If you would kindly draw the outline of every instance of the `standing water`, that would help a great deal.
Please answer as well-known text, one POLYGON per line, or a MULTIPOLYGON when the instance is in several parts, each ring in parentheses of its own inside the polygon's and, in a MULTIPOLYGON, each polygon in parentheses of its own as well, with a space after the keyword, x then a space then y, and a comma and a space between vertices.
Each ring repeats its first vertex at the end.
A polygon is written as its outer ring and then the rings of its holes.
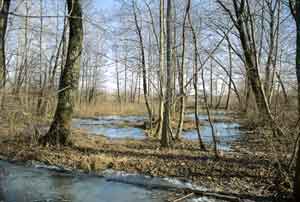
MULTIPOLYGON (((178 180, 170 178, 163 178, 153 177, 110 170, 104 171, 101 176, 90 175, 81 173, 76 173, 69 171, 65 171, 54 166, 50 167, 36 164, 35 167, 29 167, 13 164, 0 160, 0 201, 4 202, 90 202, 158 202, 169 201, 170 197, 174 197, 175 193, 171 192, 163 191, 163 188, 178 188, 176 189, 189 188, 205 191, 205 188, 193 185, 189 182, 182 182, 178 180)), ((217 201, 203 197, 201 198, 191 198, 183 201, 189 202, 196 201, 205 201, 210 202, 217 201)))
POLYGON ((161 202, 166 200, 167 196, 167 192, 147 189, 140 187, 124 183, 118 183, 111 180, 106 180, 109 178, 104 177, 88 176, 90 175, 59 172, 53 170, 27 167, 11 164, 0 160, 0 201, 9 202, 81 202, 85 201, 90 202, 141 202, 161 202))
MULTIPOLYGON (((145 132, 143 129, 132 126, 132 123, 140 124, 147 120, 147 118, 143 116, 104 116, 100 117, 87 119, 73 119, 73 127, 78 128, 85 129, 89 133, 97 135, 103 135, 107 137, 112 139, 117 138, 121 138, 142 139, 146 138, 145 132)), ((218 120, 213 123, 217 138, 218 144, 218 148, 224 150, 230 150, 230 143, 236 139, 240 136, 241 132, 239 128, 240 126, 237 122, 233 121, 228 121, 228 115, 224 112, 220 111, 212 114, 212 118, 218 120)), ((200 130, 201 136, 204 142, 210 144, 212 143, 212 135, 211 128, 209 124, 207 115, 203 114, 199 114, 199 119, 201 123, 200 130)), ((188 130, 183 132, 183 138, 188 140, 197 141, 198 137, 196 130, 188 130)), ((186 113, 186 119, 194 120, 194 114, 190 113, 186 113)))

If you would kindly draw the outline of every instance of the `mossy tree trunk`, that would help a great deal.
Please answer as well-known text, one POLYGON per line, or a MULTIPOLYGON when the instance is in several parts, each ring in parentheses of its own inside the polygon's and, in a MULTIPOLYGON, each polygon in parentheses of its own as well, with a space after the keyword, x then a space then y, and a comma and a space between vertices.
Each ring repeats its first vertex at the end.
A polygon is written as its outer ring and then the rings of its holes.
POLYGON ((55 112, 54 119, 47 134, 41 138, 41 143, 44 145, 48 144, 51 145, 66 145, 69 137, 73 111, 76 93, 78 87, 80 70, 80 59, 82 50, 83 32, 82 17, 81 0, 67 0, 68 12, 70 14, 69 19, 69 40, 68 49, 65 67, 64 67, 60 77, 59 90, 57 107, 55 112))
POLYGON ((10 4, 10 0, 3 0, 3 4, 2 2, 0 13, 1 11, 0 18, 0 67, 0 88, 4 87, 5 86, 6 74, 6 69, 5 50, 5 38, 7 27, 7 23, 8 15, 10 4))

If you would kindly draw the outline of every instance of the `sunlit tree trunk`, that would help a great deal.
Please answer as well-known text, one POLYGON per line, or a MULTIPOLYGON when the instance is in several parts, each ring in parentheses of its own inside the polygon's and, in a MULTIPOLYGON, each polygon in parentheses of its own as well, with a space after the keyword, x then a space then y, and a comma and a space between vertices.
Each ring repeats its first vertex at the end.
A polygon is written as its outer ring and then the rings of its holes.
POLYGON ((41 138, 41 143, 45 145, 47 144, 54 145, 66 145, 70 134, 71 124, 73 112, 75 101, 76 91, 78 87, 80 70, 80 61, 82 49, 83 34, 82 15, 81 0, 67 0, 68 10, 70 14, 69 21, 69 41, 66 62, 65 66, 61 74, 59 86, 59 90, 57 107, 55 112, 54 119, 47 134, 41 138))
POLYGON ((170 114, 172 98, 172 82, 173 78, 172 63, 172 53, 171 49, 172 39, 171 27, 172 7, 172 0, 167 0, 167 6, 166 27, 166 47, 167 45, 166 51, 167 59, 166 57, 167 62, 166 69, 167 74, 166 79, 166 90, 164 98, 165 98, 164 103, 164 110, 163 121, 161 139, 161 147, 169 147, 170 145, 170 138, 171 134, 170 127, 170 114))
POLYGON ((156 136, 161 136, 163 122, 164 106, 164 88, 165 90, 164 83, 164 76, 165 56, 165 22, 164 5, 165 1, 164 0, 160 0, 160 26, 159 45, 159 76, 158 74, 159 80, 159 113, 158 124, 156 134, 156 136))
POLYGON ((180 99, 179 97, 180 103, 179 118, 176 135, 175 138, 178 139, 180 138, 182 132, 183 126, 184 117, 185 109, 185 98, 184 79, 184 75, 185 53, 185 49, 186 35, 185 30, 187 18, 190 11, 190 0, 188 0, 184 17, 182 28, 182 49, 181 58, 182 58, 179 71, 178 70, 179 82, 179 87, 180 99))

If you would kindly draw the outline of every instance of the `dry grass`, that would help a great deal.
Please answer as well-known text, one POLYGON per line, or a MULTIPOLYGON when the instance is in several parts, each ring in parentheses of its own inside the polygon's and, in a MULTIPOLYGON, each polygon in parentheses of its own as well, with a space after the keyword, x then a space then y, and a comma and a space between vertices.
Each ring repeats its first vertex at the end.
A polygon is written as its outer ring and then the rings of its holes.
POLYGON ((78 104, 76 108, 75 107, 75 112, 76 116, 85 117, 91 116, 108 115, 141 115, 146 113, 145 103, 124 103, 120 104, 117 102, 96 102, 98 103, 85 104, 87 103, 78 104))

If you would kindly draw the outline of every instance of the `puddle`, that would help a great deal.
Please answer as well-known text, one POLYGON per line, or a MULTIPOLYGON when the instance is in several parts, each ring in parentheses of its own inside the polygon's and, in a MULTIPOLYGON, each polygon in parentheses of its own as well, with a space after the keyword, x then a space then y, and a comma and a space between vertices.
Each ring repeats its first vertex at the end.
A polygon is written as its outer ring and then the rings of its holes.
MULTIPOLYGON (((143 116, 103 116, 95 118, 87 119, 73 119, 73 127, 87 130, 89 133, 97 135, 103 135, 107 137, 112 139, 119 138, 142 139, 146 138, 144 130, 136 127, 129 126, 135 123, 142 124, 147 118, 143 116)), ((214 123, 214 127, 217 135, 218 148, 224 150, 230 150, 230 143, 236 139, 240 136, 241 132, 239 128, 239 124, 233 121, 228 121, 228 115, 223 111, 217 111, 212 113, 212 118, 218 120, 214 123)), ((198 114, 199 118, 202 123, 204 123, 200 128, 200 132, 203 139, 205 143, 212 144, 211 129, 207 120, 208 119, 207 115, 203 114, 198 114)), ((183 131, 183 138, 190 140, 197 140, 198 136, 196 130, 192 130, 188 131, 183 131)), ((187 113, 185 117, 188 119, 194 119, 194 113, 187 113)))

